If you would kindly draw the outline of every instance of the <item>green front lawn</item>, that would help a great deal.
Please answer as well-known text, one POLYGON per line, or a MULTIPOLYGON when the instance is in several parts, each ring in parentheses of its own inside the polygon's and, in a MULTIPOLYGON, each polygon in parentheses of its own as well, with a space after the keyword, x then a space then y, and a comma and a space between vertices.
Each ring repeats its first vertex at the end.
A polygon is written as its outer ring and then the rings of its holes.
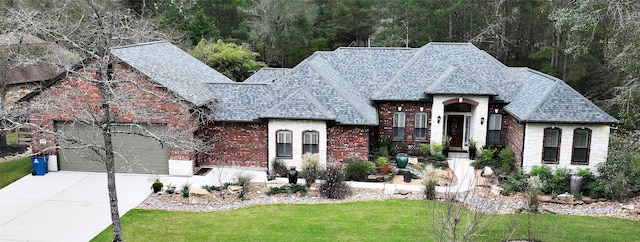
MULTIPOLYGON (((442 203, 434 204, 426 201, 392 199, 392 200, 306 205, 301 204, 287 205, 264 205, 230 211, 216 212, 186 212, 133 209, 122 217, 124 239, 132 241, 416 241, 431 240, 427 234, 433 233, 431 209, 443 209, 442 203)), ((640 235, 640 221, 613 218, 544 214, 534 215, 532 220, 534 239, 541 241, 633 241, 638 239, 631 235, 640 235)), ((524 213, 517 215, 491 215, 491 224, 489 233, 482 240, 495 241, 503 240, 512 228, 512 224, 518 224, 514 238, 523 239, 527 237, 527 217, 524 213)), ((112 241, 112 232, 110 226, 92 240, 94 241, 112 241)))
POLYGON ((6 186, 32 172, 31 158, 28 157, 18 159, 4 162, 0 162, 0 189, 6 186))

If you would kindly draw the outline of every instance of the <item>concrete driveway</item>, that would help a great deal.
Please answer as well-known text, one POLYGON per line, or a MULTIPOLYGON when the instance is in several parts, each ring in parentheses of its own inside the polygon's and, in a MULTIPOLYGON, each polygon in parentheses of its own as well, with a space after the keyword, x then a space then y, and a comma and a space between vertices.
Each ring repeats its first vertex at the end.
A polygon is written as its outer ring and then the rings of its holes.
MULTIPOLYGON (((106 173, 74 172, 51 172, 43 176, 33 176, 29 175, 0 190, 0 241, 88 241, 111 224, 108 200, 106 173)), ((120 215, 122 215, 142 202, 151 192, 150 187, 155 177, 165 181, 168 176, 160 176, 129 174, 116 174, 116 183, 118 194, 120 215)))

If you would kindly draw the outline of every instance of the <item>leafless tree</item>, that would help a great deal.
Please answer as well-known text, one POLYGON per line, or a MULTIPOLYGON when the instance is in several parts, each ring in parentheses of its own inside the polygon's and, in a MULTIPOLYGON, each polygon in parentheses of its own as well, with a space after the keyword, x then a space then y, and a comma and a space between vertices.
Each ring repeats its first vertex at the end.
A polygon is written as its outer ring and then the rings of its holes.
MULTIPOLYGON (((91 151, 91 158, 104 164, 107 172, 108 190, 114 241, 123 241, 123 235, 119 217, 114 165, 117 157, 133 163, 113 145, 113 135, 135 135, 153 138, 164 146, 189 155, 203 149, 202 142, 198 142, 193 135, 198 123, 208 121, 207 107, 194 105, 182 100, 152 81, 156 76, 146 77, 122 64, 111 52, 113 47, 156 40, 165 38, 147 20, 121 7, 117 1, 97 0, 60 0, 47 6, 46 10, 40 10, 23 6, 8 8, 5 23, 13 29, 41 36, 44 40, 54 42, 73 51, 85 60, 66 71, 64 91, 66 95, 65 103, 46 95, 35 95, 30 102, 32 116, 31 124, 34 139, 57 140, 57 144, 33 142, 34 146, 42 145, 38 150, 46 151, 56 149, 64 143, 66 149, 91 151), (153 116, 153 107, 149 107, 148 103, 136 101, 135 97, 142 96, 164 105, 172 105, 183 113, 187 112, 182 121, 186 128, 180 129, 175 128, 159 132, 147 129, 145 124, 160 122, 153 116), (99 131, 92 137, 79 137, 75 132, 55 131, 53 121, 44 119, 51 113, 64 117, 75 126, 88 126, 99 131)), ((169 67, 152 67, 159 69, 169 67)))

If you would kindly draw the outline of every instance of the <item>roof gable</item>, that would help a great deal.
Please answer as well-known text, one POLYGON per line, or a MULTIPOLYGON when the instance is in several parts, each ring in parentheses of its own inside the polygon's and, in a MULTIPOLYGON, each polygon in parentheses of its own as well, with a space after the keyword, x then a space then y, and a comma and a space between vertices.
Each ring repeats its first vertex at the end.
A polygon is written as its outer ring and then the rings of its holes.
POLYGON ((326 109, 302 87, 300 87, 281 101, 276 104, 270 109, 260 114, 260 118, 275 118, 298 119, 332 120, 336 119, 335 115, 332 114, 326 109))
POLYGON ((188 101, 196 105, 202 105, 210 101, 214 98, 213 93, 206 84, 209 83, 232 83, 233 81, 200 61, 174 45, 166 41, 160 41, 133 45, 116 47, 111 50, 111 53, 122 61, 144 74, 154 81, 166 87, 171 91, 188 101))

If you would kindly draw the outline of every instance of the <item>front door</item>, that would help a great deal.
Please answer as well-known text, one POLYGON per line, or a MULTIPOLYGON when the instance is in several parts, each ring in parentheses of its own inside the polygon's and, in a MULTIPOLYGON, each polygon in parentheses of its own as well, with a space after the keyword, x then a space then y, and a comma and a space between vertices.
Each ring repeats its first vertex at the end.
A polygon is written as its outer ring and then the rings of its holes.
POLYGON ((462 147, 463 139, 463 133, 464 116, 462 115, 449 115, 447 118, 447 136, 451 138, 450 143, 450 147, 462 147))

